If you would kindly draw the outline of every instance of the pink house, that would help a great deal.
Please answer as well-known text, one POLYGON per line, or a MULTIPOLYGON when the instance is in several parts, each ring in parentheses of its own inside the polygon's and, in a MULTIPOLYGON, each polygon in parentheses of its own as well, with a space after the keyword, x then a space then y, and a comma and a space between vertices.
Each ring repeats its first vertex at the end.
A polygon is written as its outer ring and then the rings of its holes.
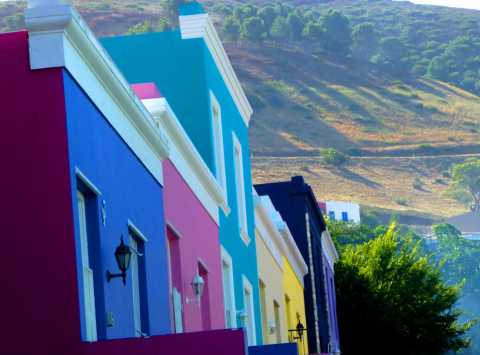
POLYGON ((168 143, 170 154, 163 164, 164 182, 164 203, 170 265, 171 316, 173 329, 177 332, 189 332, 224 328, 225 323, 223 308, 223 295, 220 246, 218 230, 219 216, 219 208, 226 203, 220 187, 178 121, 165 98, 161 95, 154 83, 132 84, 133 89, 153 116, 156 123, 165 134, 165 138, 168 143))

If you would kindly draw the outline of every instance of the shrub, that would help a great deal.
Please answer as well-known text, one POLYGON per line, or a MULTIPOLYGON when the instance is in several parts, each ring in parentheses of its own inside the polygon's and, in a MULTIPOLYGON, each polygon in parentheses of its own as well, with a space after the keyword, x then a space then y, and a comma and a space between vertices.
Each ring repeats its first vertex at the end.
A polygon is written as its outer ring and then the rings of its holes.
POLYGON ((395 203, 397 203, 399 205, 403 206, 407 206, 408 204, 408 199, 404 197, 400 196, 398 196, 394 198, 395 203))
POLYGON ((344 154, 332 148, 327 148, 329 149, 322 149, 320 153, 323 159, 326 164, 336 166, 340 166, 344 164, 348 159, 348 157, 344 154))
POLYGON ((421 190, 423 186, 423 184, 421 180, 417 177, 416 177, 413 182, 413 185, 414 189, 421 190))

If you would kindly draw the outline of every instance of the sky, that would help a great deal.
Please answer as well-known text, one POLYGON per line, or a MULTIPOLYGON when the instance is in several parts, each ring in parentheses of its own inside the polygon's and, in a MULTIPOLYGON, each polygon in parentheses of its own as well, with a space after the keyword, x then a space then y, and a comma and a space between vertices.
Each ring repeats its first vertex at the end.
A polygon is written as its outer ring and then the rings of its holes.
POLYGON ((408 0, 411 2, 419 4, 437 5, 455 7, 463 8, 476 9, 480 10, 480 0, 408 0))

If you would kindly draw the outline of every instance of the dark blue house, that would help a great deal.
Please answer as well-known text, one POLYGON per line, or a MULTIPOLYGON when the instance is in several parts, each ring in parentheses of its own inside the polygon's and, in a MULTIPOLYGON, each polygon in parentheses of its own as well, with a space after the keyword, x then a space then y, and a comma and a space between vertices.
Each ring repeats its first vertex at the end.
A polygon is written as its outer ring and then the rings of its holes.
POLYGON ((312 189, 301 176, 296 176, 289 181, 256 185, 255 187, 259 195, 268 195, 276 208, 286 222, 309 268, 309 272, 305 277, 305 302, 307 321, 307 330, 310 353, 334 354, 340 352, 333 273, 333 264, 337 255, 329 234, 322 214, 312 189))

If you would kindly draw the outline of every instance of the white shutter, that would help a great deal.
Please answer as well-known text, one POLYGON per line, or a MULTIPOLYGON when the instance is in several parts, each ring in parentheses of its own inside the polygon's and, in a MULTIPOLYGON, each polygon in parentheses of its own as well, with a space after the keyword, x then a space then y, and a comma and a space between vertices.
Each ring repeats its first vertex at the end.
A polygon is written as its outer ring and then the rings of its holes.
POLYGON ((89 264, 88 239, 87 228, 86 211, 85 198, 81 192, 77 191, 78 210, 79 216, 80 238, 81 259, 82 265, 83 287, 84 308, 85 316, 85 340, 92 342, 97 340, 96 314, 95 305, 94 283, 93 272, 89 264))
POLYGON ((174 287, 172 291, 173 303, 174 318, 175 326, 175 333, 183 333, 183 319, 182 314, 183 310, 182 303, 182 297, 180 292, 175 288, 174 287))

